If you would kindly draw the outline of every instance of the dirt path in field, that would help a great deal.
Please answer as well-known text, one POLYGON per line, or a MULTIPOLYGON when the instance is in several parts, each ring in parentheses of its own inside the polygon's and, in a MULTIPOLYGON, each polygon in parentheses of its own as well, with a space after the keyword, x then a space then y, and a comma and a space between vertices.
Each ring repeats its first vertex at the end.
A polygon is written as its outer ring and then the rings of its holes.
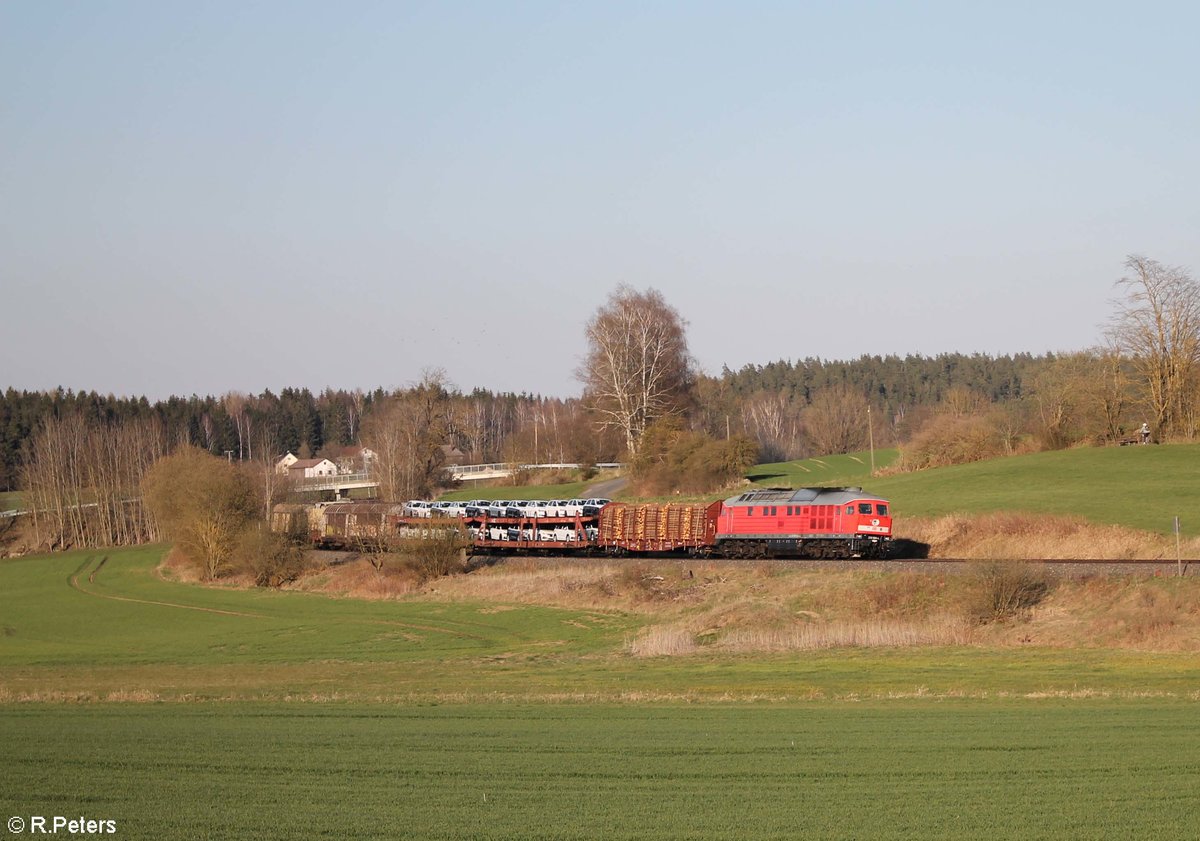
MULTIPOLYGON (((113 600, 120 601, 192 610, 216 614, 254 618, 269 618, 261 614, 233 611, 182 604, 120 596, 96 592, 84 587, 79 583, 79 579, 93 559, 88 557, 74 574, 68 577, 67 581, 70 586, 80 592, 91 596, 113 600)), ((105 555, 88 577, 88 582, 93 584, 97 574, 108 560, 105 555)))
POLYGON ((583 491, 582 496, 586 498, 606 498, 611 499, 617 493, 623 490, 628 486, 629 482, 628 478, 624 477, 619 477, 601 482, 599 482, 590 486, 583 491))

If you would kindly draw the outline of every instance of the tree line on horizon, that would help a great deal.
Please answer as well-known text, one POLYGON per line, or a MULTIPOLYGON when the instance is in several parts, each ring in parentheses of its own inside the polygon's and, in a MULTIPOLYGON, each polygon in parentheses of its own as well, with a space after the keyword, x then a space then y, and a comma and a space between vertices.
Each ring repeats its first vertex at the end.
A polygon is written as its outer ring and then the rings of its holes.
MULTIPOLYGON (((1059 356, 959 354, 864 356, 856 360, 832 361, 815 358, 767 363, 695 377, 691 424, 721 438, 739 432, 756 441, 768 456, 784 459, 831 453, 819 430, 807 431, 802 414, 829 391, 849 390, 873 401, 879 416, 878 440, 893 444, 906 416, 923 407, 936 407, 953 389, 966 390, 993 404, 1020 399, 1036 372, 1055 363, 1059 356)), ((0 394, 0 490, 17 490, 21 468, 35 433, 49 420, 77 417, 97 428, 117 428, 135 420, 159 422, 169 446, 185 443, 233 460, 277 459, 289 451, 303 458, 331 455, 342 448, 361 444, 364 421, 395 399, 421 391, 420 383, 404 389, 368 391, 328 388, 316 393, 306 388, 284 388, 278 393, 175 396, 152 403, 144 397, 123 397, 59 388, 51 392, 8 389, 0 394)), ((480 388, 463 394, 436 377, 446 416, 443 442, 461 451, 469 462, 604 462, 624 459, 621 435, 596 435, 595 418, 582 399, 493 392, 480 388)))
MULTIPOLYGON (((917 469, 1019 452, 1118 441, 1146 422, 1156 440, 1195 440, 1200 425, 1200 288, 1185 271, 1132 255, 1104 346, 1072 353, 999 355, 965 354, 863 356, 846 362, 817 358, 752 365, 710 377, 696 371, 686 345, 686 323, 658 292, 618 287, 587 325, 588 356, 577 376, 583 385, 581 397, 560 398, 453 388, 441 371, 431 370, 409 388, 386 391, 286 388, 278 394, 173 397, 157 402, 59 389, 53 392, 7 391, 0 395, 0 489, 23 488, 47 510, 65 511, 105 491, 110 502, 134 496, 148 457, 188 447, 253 468, 265 512, 276 494, 272 466, 285 453, 335 457, 347 446, 367 446, 378 454, 375 470, 386 500, 429 495, 444 487, 446 449, 457 448, 468 462, 631 462, 634 479, 651 492, 704 491, 736 478, 749 464, 863 450, 868 445, 901 447, 900 469, 917 469)), ((154 523, 114 511, 108 520, 121 525, 98 530, 110 543, 149 538, 154 523)), ((94 539, 75 528, 67 544, 94 539)))

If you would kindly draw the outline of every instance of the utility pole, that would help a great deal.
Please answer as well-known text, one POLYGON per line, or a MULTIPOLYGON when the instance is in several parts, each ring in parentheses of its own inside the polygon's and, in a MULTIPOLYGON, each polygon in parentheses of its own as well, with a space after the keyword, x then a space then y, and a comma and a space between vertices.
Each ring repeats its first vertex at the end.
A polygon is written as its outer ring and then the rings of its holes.
POLYGON ((1183 577, 1183 569, 1181 556, 1180 537, 1180 520, 1178 516, 1175 516, 1174 521, 1174 530, 1177 554, 1177 577, 1183 577))

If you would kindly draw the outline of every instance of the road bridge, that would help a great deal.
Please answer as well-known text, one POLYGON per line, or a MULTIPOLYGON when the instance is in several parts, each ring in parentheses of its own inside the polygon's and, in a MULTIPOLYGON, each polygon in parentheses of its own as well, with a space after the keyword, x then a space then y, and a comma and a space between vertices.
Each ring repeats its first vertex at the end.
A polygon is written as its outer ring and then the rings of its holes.
MULTIPOLYGON (((518 471, 553 470, 570 470, 583 468, 581 463, 553 463, 535 464, 488 463, 472 465, 453 465, 445 467, 447 472, 456 481, 478 481, 511 477, 518 471)), ((367 471, 312 478, 294 483, 291 489, 298 492, 314 492, 333 491, 339 499, 352 489, 377 488, 379 484, 367 471)), ((601 469, 611 469, 623 467, 621 463, 602 463, 594 466, 601 469)))

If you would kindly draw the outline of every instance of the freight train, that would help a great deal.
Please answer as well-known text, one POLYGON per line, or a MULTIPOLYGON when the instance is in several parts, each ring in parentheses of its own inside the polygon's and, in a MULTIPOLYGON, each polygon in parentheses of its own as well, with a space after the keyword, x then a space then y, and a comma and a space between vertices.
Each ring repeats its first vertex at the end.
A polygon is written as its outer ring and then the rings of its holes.
POLYGON ((470 554, 599 554, 616 556, 667 553, 730 558, 785 558, 840 559, 884 557, 892 538, 892 517, 888 501, 854 488, 757 489, 710 503, 609 503, 568 513, 564 510, 547 510, 555 516, 529 516, 529 506, 510 505, 501 516, 490 515, 496 508, 468 508, 463 514, 445 518, 414 516, 400 504, 373 502, 342 502, 276 506, 271 517, 274 531, 294 534, 321 548, 383 548, 395 539, 427 537, 435 529, 460 529, 470 554))

